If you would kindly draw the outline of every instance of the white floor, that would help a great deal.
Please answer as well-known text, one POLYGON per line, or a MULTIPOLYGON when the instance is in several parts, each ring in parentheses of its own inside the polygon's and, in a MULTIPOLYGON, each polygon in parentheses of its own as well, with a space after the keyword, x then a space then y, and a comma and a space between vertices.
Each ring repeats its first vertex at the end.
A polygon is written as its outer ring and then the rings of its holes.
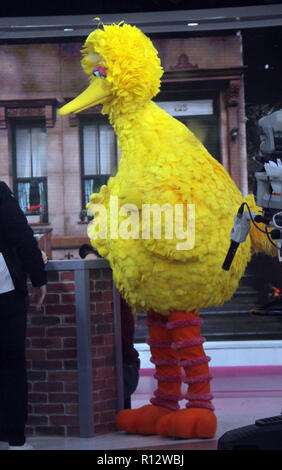
MULTIPOLYGON (((149 436, 131 435, 120 432, 99 436, 92 438, 69 438, 47 437, 37 437, 29 438, 27 442, 31 443, 36 450, 115 450, 120 449, 135 450, 139 449, 158 450, 217 450, 217 440, 227 431, 236 428, 253 424, 256 419, 280 415, 282 411, 282 396, 273 396, 255 396, 223 398, 215 398, 213 402, 215 406, 218 420, 218 429, 214 439, 204 440, 179 440, 167 438, 162 438, 158 436, 149 436)), ((139 394, 132 400, 132 407, 135 408, 148 403, 148 396, 139 394)), ((8 448, 5 443, 0 443, 0 450, 4 450, 8 448)))

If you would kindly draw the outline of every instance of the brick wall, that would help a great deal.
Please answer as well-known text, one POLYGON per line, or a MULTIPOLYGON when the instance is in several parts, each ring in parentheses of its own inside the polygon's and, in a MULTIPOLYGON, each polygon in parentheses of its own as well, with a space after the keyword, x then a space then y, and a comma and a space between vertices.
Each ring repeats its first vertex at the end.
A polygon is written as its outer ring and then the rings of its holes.
MULTIPOLYGON (((78 368, 77 353, 75 287, 74 271, 48 271, 48 291, 44 305, 40 313, 36 312, 33 303, 29 309, 27 335, 27 349, 26 353, 27 361, 29 392, 29 416, 27 430, 28 435, 80 436, 79 412, 78 368)), ((94 434, 100 434, 115 431, 116 399, 114 344, 112 277, 110 269, 104 268, 90 270, 91 349, 92 353, 94 428, 94 434)))

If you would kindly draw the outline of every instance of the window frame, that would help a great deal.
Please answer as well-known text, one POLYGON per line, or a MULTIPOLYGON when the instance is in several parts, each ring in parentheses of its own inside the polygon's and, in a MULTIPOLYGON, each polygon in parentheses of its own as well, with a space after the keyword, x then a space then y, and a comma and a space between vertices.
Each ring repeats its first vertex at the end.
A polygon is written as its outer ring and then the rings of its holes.
MULTIPOLYGON (((27 119, 16 119, 12 120, 11 124, 12 144, 12 160, 13 182, 13 191, 16 198, 18 201, 18 183, 22 183, 35 181, 39 183, 43 182, 44 189, 46 196, 46 211, 41 213, 42 217, 41 223, 49 223, 48 197, 48 176, 32 177, 17 177, 17 163, 16 140, 16 132, 17 128, 40 127, 46 130, 46 125, 44 120, 25 118, 27 119)), ((25 216, 32 215, 24 212, 25 216)), ((47 138, 47 131, 46 133, 46 140, 47 138)))
MULTIPOLYGON (((105 177, 105 181, 100 185, 107 184, 108 179, 112 176, 112 174, 108 174, 84 175, 84 153, 83 130, 84 125, 97 125, 97 126, 101 125, 110 124, 108 119, 102 116, 96 116, 91 117, 87 116, 88 117, 81 116, 79 119, 79 135, 80 157, 81 193, 81 206, 82 210, 85 210, 85 201, 86 199, 84 187, 84 181, 92 179, 98 176, 105 177)), ((115 139, 115 156, 116 170, 118 166, 118 150, 117 137, 113 130, 114 135, 115 139)), ((100 156, 99 154, 99 170, 100 168, 100 156)), ((99 131, 98 133, 98 140, 99 138, 99 131)))

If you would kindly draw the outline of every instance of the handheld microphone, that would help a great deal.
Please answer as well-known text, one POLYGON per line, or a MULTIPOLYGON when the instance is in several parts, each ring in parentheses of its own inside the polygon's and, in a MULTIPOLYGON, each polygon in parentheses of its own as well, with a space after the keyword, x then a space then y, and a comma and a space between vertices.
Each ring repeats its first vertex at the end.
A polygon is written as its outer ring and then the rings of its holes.
POLYGON ((228 271, 230 268, 238 248, 241 243, 245 241, 248 235, 250 228, 250 215, 246 210, 244 213, 244 202, 240 207, 234 219, 234 225, 230 235, 231 239, 231 243, 227 254, 222 267, 223 270, 228 271))

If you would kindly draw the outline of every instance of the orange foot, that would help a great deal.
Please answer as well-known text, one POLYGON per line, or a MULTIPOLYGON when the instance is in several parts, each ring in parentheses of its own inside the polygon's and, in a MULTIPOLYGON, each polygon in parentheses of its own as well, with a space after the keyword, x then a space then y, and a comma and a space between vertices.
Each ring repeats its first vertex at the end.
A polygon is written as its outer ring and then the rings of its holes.
POLYGON ((160 418, 157 424, 157 430, 158 434, 164 437, 167 436, 183 438, 211 438, 215 435, 217 427, 217 419, 214 413, 210 410, 202 408, 190 408, 188 409, 182 409, 173 413, 160 418))
POLYGON ((146 405, 142 407, 137 409, 129 409, 123 410, 118 413, 116 417, 116 422, 118 430, 127 431, 125 432, 131 433, 142 434, 147 435, 158 434, 156 427, 158 421, 165 416, 171 414, 175 412, 163 407, 152 405, 146 405))

